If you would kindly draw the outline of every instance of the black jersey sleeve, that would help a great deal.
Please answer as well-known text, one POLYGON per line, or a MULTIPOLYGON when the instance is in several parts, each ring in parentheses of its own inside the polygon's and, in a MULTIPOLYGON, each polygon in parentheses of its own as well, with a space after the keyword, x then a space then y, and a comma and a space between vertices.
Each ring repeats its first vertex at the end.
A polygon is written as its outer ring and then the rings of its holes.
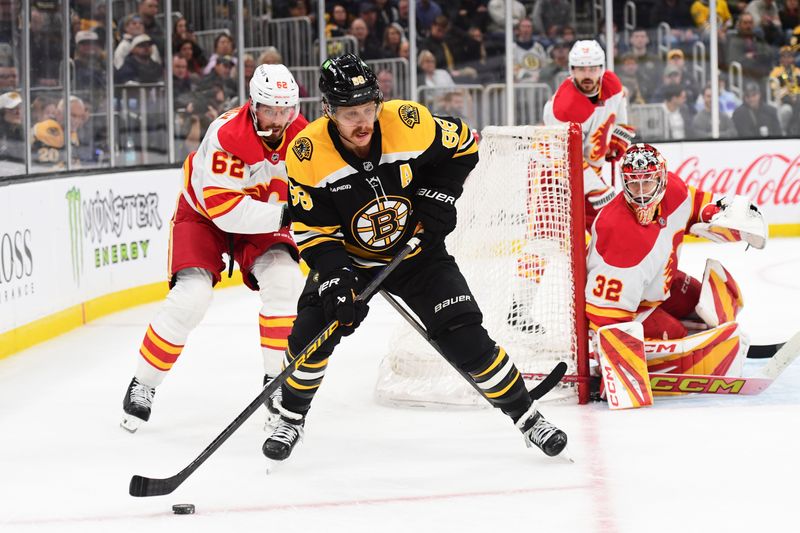
POLYGON ((469 174, 478 163, 478 148, 477 143, 472 132, 462 119, 450 117, 432 115, 436 125, 436 132, 434 140, 424 157, 425 163, 422 168, 422 177, 420 185, 446 190, 456 197, 460 197, 464 182, 469 174))

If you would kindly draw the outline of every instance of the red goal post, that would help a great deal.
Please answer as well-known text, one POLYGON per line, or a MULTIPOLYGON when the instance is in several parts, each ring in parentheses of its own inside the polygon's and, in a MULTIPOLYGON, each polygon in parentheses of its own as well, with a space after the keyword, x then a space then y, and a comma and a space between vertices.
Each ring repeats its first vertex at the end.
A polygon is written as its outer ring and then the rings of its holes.
MULTIPOLYGON (((588 340, 585 316, 586 239, 584 211, 582 142, 580 125, 491 127, 481 131, 480 160, 465 184, 464 192, 458 202, 458 226, 447 239, 448 250, 456 259, 484 315, 484 325, 494 340, 505 348, 528 382, 529 389, 560 360, 568 364, 568 374, 560 388, 547 397, 575 398, 581 403, 588 403, 588 340)), ((488 405, 416 332, 399 318, 389 344, 389 352, 381 362, 375 394, 380 403, 395 405, 434 406, 488 405)))

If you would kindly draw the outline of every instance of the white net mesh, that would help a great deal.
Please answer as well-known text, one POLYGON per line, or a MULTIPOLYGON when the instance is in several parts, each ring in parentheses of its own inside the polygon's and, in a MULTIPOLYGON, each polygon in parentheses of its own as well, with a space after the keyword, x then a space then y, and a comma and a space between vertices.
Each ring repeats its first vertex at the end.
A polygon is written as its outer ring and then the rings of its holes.
MULTIPOLYGON (((484 325, 493 339, 505 348, 528 381, 528 389, 534 385, 532 374, 549 372, 558 361, 565 361, 569 366, 568 374, 576 374, 576 345, 575 302, 572 263, 571 193, 567 152, 568 127, 517 127, 488 127, 482 133, 479 163, 466 182, 463 194, 457 203, 459 221, 456 230, 447 239, 448 250, 454 255, 484 315, 484 325)), ((422 337, 403 321, 394 332, 390 344, 390 352, 381 363, 375 396, 379 402, 398 405, 489 406, 473 389, 422 337)), ((571 387, 563 387, 561 397, 575 397, 571 387)))

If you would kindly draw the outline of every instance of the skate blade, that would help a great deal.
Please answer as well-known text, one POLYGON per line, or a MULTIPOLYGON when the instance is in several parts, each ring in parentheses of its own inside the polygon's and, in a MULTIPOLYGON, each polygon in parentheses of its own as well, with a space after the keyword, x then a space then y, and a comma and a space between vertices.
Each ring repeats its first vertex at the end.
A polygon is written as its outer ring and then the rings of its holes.
POLYGON ((280 465, 285 461, 279 461, 266 458, 266 463, 265 472, 268 476, 274 473, 280 468, 280 465))
POLYGON ((144 420, 138 418, 130 415, 126 415, 120 423, 120 427, 131 433, 135 433, 138 429, 144 422, 144 420))
POLYGON ((560 458, 572 464, 576 463, 573 457, 570 452, 568 447, 565 447, 556 457, 560 458))

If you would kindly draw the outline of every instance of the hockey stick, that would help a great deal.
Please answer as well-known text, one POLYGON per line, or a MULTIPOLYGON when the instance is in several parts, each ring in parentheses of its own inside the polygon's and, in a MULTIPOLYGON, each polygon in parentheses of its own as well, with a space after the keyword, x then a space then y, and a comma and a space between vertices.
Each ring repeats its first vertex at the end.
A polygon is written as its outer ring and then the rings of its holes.
MULTIPOLYGON (((426 328, 401 305, 394 296, 382 289, 379 292, 388 302, 409 324, 414 329, 455 369, 482 397, 489 401, 475 381, 453 363, 446 357, 437 343, 429 337, 426 328)), ((542 382, 529 391, 530 398, 535 401, 541 398, 545 395, 557 385, 565 374, 567 369, 567 364, 562 361, 558 363, 552 371, 548 374, 536 375, 541 376, 542 382)))
MULTIPOLYGON (((266 399, 286 381, 297 368, 325 342, 329 339, 339 326, 338 321, 333 320, 300 351, 295 359, 272 380, 268 383, 254 400, 185 468, 171 477, 160 479, 134 475, 131 479, 129 489, 130 495, 136 497, 156 496, 170 494, 180 485, 203 463, 257 410, 261 407, 266 399)), ((413 236, 407 243, 355 299, 360 302, 368 300, 390 273, 413 251, 419 246, 419 239, 413 236)))

